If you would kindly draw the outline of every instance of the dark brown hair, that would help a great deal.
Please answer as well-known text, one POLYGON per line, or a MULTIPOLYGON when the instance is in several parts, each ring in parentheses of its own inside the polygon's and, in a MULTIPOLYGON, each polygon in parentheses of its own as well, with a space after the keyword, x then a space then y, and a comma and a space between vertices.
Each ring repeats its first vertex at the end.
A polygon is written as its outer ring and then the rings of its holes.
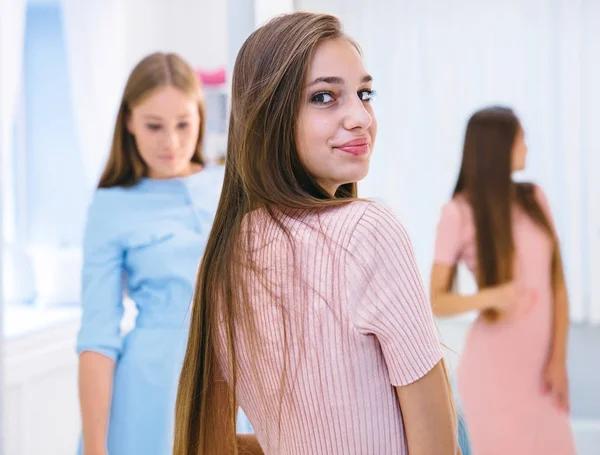
POLYGON ((169 53, 154 53, 146 57, 138 63, 131 73, 126 84, 117 116, 109 158, 98 185, 101 189, 117 186, 133 186, 143 177, 147 174, 147 166, 137 150, 135 139, 126 127, 127 117, 131 114, 131 109, 139 103, 154 90, 162 87, 171 86, 180 90, 197 101, 200 120, 199 134, 195 152, 192 157, 191 161, 203 165, 204 161, 202 150, 205 126, 205 108, 201 85, 196 73, 190 65, 177 54, 169 53))
MULTIPOLYGON (((510 107, 492 106, 480 110, 473 114, 468 123, 465 136, 462 163, 453 196, 464 195, 473 209, 476 230, 477 262, 476 280, 480 289, 510 282, 513 278, 514 246, 512 226, 512 211, 515 205, 526 213, 553 241, 552 275, 555 283, 562 277, 562 267, 557 239, 550 221, 536 198, 534 185, 530 183, 517 183, 512 180, 512 159, 513 147, 522 128, 520 121, 510 107)), ((498 315, 492 311, 488 311, 483 315, 489 320, 495 320, 498 315)))

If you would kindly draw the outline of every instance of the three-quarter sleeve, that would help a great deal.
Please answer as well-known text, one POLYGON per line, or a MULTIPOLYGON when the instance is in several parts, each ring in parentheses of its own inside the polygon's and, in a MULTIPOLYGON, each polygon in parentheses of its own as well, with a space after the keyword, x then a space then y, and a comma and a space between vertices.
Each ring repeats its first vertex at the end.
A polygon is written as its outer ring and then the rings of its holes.
POLYGON ((453 266, 458 262, 460 254, 461 244, 461 217, 460 210, 455 201, 450 201, 442 207, 440 218, 437 225, 436 232, 434 252, 434 263, 442 265, 453 266))
POLYGON ((120 329, 121 320, 124 312, 123 301, 123 273, 124 251, 114 227, 109 220, 114 219, 113 212, 108 201, 97 192, 88 211, 83 249, 82 290, 82 318, 77 340, 77 353, 88 351, 94 351, 116 360, 122 348, 122 339, 120 329))
POLYGON ((390 376, 390 383, 395 386, 407 385, 421 378, 437 364, 442 357, 441 344, 436 330, 431 308, 418 270, 412 245, 407 231, 390 210, 380 204, 369 204, 354 231, 349 247, 350 259, 347 265, 347 280, 354 295, 347 295, 354 324, 361 333, 375 336, 379 342, 390 376))

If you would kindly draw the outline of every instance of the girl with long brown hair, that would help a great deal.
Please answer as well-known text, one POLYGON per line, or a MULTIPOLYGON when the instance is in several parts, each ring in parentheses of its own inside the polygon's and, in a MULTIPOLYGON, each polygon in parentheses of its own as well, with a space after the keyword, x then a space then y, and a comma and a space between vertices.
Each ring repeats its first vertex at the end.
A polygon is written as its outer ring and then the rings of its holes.
POLYGON ((469 120, 466 131, 461 169, 452 199, 443 208, 437 231, 434 264, 431 277, 431 291, 434 313, 440 316, 449 316, 474 310, 479 312, 479 317, 469 331, 461 357, 458 372, 458 386, 473 454, 497 455, 567 455, 575 453, 569 422, 568 387, 566 369, 566 351, 568 320, 567 296, 558 242, 548 203, 541 187, 530 183, 516 183, 511 174, 524 168, 527 151, 522 125, 510 108, 492 106, 478 111, 469 120), (472 272, 478 285, 478 292, 473 295, 461 295, 453 291, 458 262, 464 262, 472 272))
POLYGON ((175 455, 254 453, 295 455, 404 454, 457 454, 456 422, 437 333, 406 230, 390 211, 379 204, 356 199, 356 182, 366 176, 377 130, 371 99, 374 93, 357 44, 343 33, 337 17, 296 12, 276 18, 254 32, 243 45, 235 62, 224 189, 199 273, 193 306, 191 328, 177 399, 175 455), (257 434, 236 437, 234 424, 238 404, 245 412, 257 434))
POLYGON ((196 271, 215 213, 223 178, 223 168, 205 163, 202 151, 205 116, 203 92, 194 70, 179 55, 157 53, 148 56, 138 63, 129 76, 118 113, 110 156, 89 209, 84 240, 84 259, 82 279, 82 321, 77 343, 79 358, 79 383, 83 436, 79 452, 85 455, 164 455, 172 451, 174 411, 177 385, 187 337, 187 308, 192 297, 196 271), (120 325, 124 311, 123 296, 131 297, 138 311, 135 328, 122 338, 120 325))

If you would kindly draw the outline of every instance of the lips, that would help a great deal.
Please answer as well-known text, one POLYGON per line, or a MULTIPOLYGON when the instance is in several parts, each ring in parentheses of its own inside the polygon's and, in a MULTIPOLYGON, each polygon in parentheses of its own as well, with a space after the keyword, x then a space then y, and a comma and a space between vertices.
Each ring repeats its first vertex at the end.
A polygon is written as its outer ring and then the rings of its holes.
POLYGON ((346 153, 356 156, 364 155, 369 152, 370 140, 366 137, 359 137, 335 147, 336 148, 346 153))

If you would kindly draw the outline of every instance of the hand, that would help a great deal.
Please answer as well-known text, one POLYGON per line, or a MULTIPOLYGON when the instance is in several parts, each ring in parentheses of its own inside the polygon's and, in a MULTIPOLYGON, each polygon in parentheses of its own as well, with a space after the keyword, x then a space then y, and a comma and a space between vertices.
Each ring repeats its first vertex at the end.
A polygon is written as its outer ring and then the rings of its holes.
POLYGON ((557 407, 566 413, 570 412, 569 394, 567 370, 564 361, 556 358, 551 358, 547 363, 543 371, 542 384, 542 393, 545 395, 551 395, 557 407))
POLYGON ((489 289, 489 295, 488 304, 483 313, 484 319, 489 322, 496 322, 504 317, 509 313, 520 306, 523 308, 523 312, 527 313, 535 304, 538 298, 537 292, 530 290, 526 288, 516 281, 511 282, 496 286, 489 289))
POLYGON ((534 303, 537 299, 537 292, 526 288, 519 282, 512 281, 510 282, 499 286, 500 291, 496 305, 497 305, 496 309, 506 311, 511 309, 518 304, 525 303, 534 303))
POLYGON ((525 303, 527 304, 527 310, 536 302, 538 297, 537 292, 526 288, 520 283, 512 280, 511 282, 500 285, 496 287, 493 297, 491 300, 489 309, 490 309, 500 312, 507 312, 515 308, 517 305, 525 303))

